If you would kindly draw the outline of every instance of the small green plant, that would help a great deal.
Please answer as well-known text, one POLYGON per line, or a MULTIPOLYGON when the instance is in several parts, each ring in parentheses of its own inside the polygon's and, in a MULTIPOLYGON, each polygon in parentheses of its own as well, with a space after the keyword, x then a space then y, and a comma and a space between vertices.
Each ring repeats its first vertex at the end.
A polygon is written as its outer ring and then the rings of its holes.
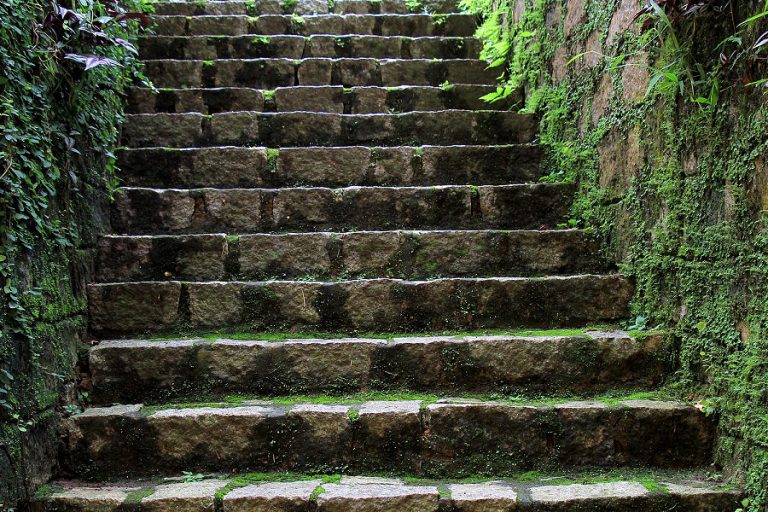
POLYGON ((205 475, 200 473, 194 473, 186 471, 182 471, 182 478, 185 483, 192 483, 201 481, 205 479, 205 475))
POLYGON ((319 496, 327 491, 321 486, 320 486, 314 490, 311 494, 309 498, 310 502, 316 502, 319 496))
MULTIPOLYGON (((650 0, 647 6, 636 16, 643 21, 642 28, 646 35, 647 44, 656 44, 665 51, 666 59, 661 67, 648 67, 652 74, 646 93, 679 94, 698 105, 711 108, 717 105, 721 97, 722 80, 730 74, 741 75, 736 71, 740 67, 745 73, 750 73, 756 63, 764 61, 763 53, 768 47, 768 31, 751 37, 757 23, 768 15, 768 0, 759 12, 738 24, 734 33, 722 40, 716 48, 721 51, 718 63, 708 70, 694 58, 696 47, 696 21, 698 17, 716 15, 729 20, 734 14, 727 9, 718 9, 717 0, 704 0, 684 3, 677 0, 656 1, 650 0)), ((768 77, 751 81, 750 86, 768 86, 768 77)))
POLYGON ((282 6, 283 12, 288 13, 292 13, 295 9, 297 5, 298 1, 298 0, 283 0, 282 6))
POLYGON ((255 45, 266 45, 270 43, 271 39, 270 37, 265 35, 260 35, 262 36, 257 36, 252 39, 252 43, 255 45))
POLYGON ((295 13, 291 13, 291 21, 292 25, 297 26, 303 26, 305 23, 305 19, 301 16, 295 13))
POLYGON ((433 25, 437 27, 440 27, 446 24, 448 18, 446 14, 433 14, 432 17, 433 25))
POLYGON ((454 87, 455 86, 448 81, 445 81, 439 85, 440 89, 441 89, 446 92, 452 90, 454 87))
POLYGON ((406 0, 406 6, 410 12, 420 12, 424 10, 423 3, 419 0, 406 0))
POLYGON ((278 169, 278 163, 280 154, 280 150, 276 148, 269 148, 266 150, 267 154, 267 168, 270 173, 276 173, 278 169))

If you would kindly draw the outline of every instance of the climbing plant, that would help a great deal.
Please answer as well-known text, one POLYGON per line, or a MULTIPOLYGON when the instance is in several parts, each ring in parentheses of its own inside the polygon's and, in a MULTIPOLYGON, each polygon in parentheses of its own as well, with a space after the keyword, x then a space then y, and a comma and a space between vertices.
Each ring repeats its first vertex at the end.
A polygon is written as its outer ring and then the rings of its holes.
POLYGON ((479 34, 485 41, 485 55, 503 74, 498 90, 488 100, 504 96, 523 86, 527 94, 524 109, 540 115, 540 139, 548 151, 546 180, 575 182, 579 187, 569 226, 581 226, 598 232, 607 251, 636 282, 632 328, 660 327, 668 331, 677 349, 673 357, 677 371, 668 386, 718 418, 720 434, 715 459, 727 477, 747 489, 743 511, 768 511, 768 300, 768 109, 764 93, 768 18, 766 1, 671 0, 651 2, 644 8, 629 0, 463 0, 464 7, 485 17, 479 34))
POLYGON ((47 444, 40 439, 56 434, 49 427, 63 387, 72 374, 74 351, 72 340, 82 325, 85 303, 78 282, 78 264, 84 262, 99 211, 97 206, 116 186, 114 150, 118 139, 118 127, 123 116, 122 94, 128 85, 143 79, 132 42, 145 22, 143 0, 5 0, 0 7, 0 216, 0 418, 0 509, 8 508, 25 493, 23 482, 34 469, 23 450, 47 444))

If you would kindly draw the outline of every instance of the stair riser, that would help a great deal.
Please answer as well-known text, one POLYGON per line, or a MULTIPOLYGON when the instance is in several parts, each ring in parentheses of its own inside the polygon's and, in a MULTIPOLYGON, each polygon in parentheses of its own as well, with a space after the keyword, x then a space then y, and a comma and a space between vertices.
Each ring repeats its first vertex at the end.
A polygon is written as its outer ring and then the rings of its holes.
POLYGON ((97 280, 103 282, 142 281, 173 279, 196 281, 235 280, 262 280, 296 278, 330 279, 371 277, 376 276, 415 279, 435 277, 515 276, 590 273, 604 270, 609 267, 601 263, 596 243, 587 239, 580 232, 556 231, 476 232, 472 231, 396 232, 321 233, 278 235, 246 235, 233 239, 220 235, 164 237, 108 237, 101 240, 97 257, 97 280))
POLYGON ((200 114, 163 114, 129 115, 123 128, 123 143, 130 147, 151 147, 245 146, 261 145, 275 147, 300 146, 397 145, 448 144, 509 144, 529 142, 534 136, 535 122, 533 117, 510 112, 443 111, 439 112, 419 112, 402 114, 350 115, 299 112, 291 113, 265 113, 241 112, 217 114, 208 118, 200 114))
POLYGON ((88 290, 91 328, 97 334, 123 334, 175 328, 185 325, 200 329, 232 327, 251 329, 283 329, 300 328, 338 330, 343 329, 393 332, 477 328, 550 327, 615 321, 627 317, 632 285, 624 277, 587 275, 564 278, 529 279, 476 279, 420 281, 375 280, 328 283, 298 281, 210 283, 151 282, 90 285, 88 290))
POLYGON ((536 145, 513 146, 395 147, 284 148, 270 154, 265 148, 208 148, 181 150, 153 149, 125 150, 119 154, 119 164, 125 184, 133 186, 160 187, 274 187, 311 186, 339 187, 352 185, 371 186, 416 186, 482 184, 496 185, 537 181, 540 177, 541 148, 536 145))
POLYGON ((472 37, 477 28, 477 22, 474 16, 463 14, 451 14, 438 18, 424 14, 406 15, 331 15, 305 16, 299 20, 286 15, 264 15, 253 18, 246 16, 208 16, 196 17, 174 16, 160 16, 153 19, 155 33, 159 35, 182 36, 200 36, 217 35, 228 36, 251 35, 364 35, 420 37, 429 36, 458 37, 472 37))
POLYGON ((208 61, 190 60, 150 60, 145 63, 145 72, 157 88, 188 88, 243 87, 269 89, 302 85, 322 86, 327 85, 338 85, 346 87, 365 86, 397 87, 402 85, 437 86, 446 83, 491 85, 495 84, 500 72, 496 69, 487 69, 487 62, 480 60, 429 60, 417 59, 399 60, 310 58, 301 60, 275 58, 242 60, 237 59, 208 61))
POLYGON ((661 335, 638 341, 627 337, 597 336, 518 338, 513 337, 416 339, 412 340, 318 340, 275 342, 231 341, 209 342, 182 341, 166 342, 105 342, 90 351, 90 366, 94 388, 92 397, 96 403, 130 403, 191 399, 208 394, 247 393, 270 395, 309 393, 342 393, 372 390, 407 390, 440 393, 594 392, 610 389, 653 386, 661 380, 666 352, 661 335))
POLYGON ((295 36, 183 37, 149 36, 139 40, 140 56, 145 59, 199 59, 204 60, 223 59, 286 58, 298 59, 311 57, 334 58, 424 59, 478 59, 483 43, 477 38, 436 38, 432 37, 418 38, 368 36, 314 36, 310 38, 295 36))
POLYGON ((129 234, 189 233, 251 233, 296 230, 303 231, 387 230, 398 229, 535 229, 545 226, 554 227, 566 217, 573 187, 569 185, 518 185, 501 187, 367 188, 330 189, 326 188, 195 190, 122 189, 112 209, 112 227, 116 233, 129 234))
POLYGON ((159 473, 176 474, 181 471, 264 470, 380 471, 416 473, 431 476, 490 474, 498 475, 545 467, 624 466, 686 467, 704 464, 710 459, 713 429, 710 420, 693 408, 658 409, 641 406, 536 408, 488 404, 466 405, 435 404, 420 412, 418 405, 409 403, 365 412, 364 406, 355 422, 349 419, 349 406, 302 406, 288 410, 272 407, 251 407, 234 411, 203 409, 171 410, 144 417, 139 414, 75 417, 70 438, 74 445, 72 470, 85 477, 149 475, 159 473))
MULTIPOLYGON (((288 14, 295 13, 302 15, 313 14, 406 14, 413 13, 402 0, 374 0, 370 1, 352 0, 336 0, 331 7, 327 2, 319 1, 299 1, 292 7, 279 0, 259 0, 252 3, 241 1, 221 1, 201 3, 188 2, 160 3, 155 4, 155 15, 178 15, 183 16, 206 15, 248 15, 252 16, 288 14)), ((434 13, 458 13, 460 9, 457 2, 453 0, 440 0, 434 1, 421 2, 423 7, 434 13)))
POLYGON ((459 85, 448 88, 436 88, 427 86, 400 88, 360 87, 345 89, 341 86, 312 86, 281 88, 265 96, 264 91, 258 89, 240 88, 199 89, 162 89, 158 94, 149 89, 131 88, 128 92, 128 112, 141 114, 164 113, 193 113, 214 114, 224 112, 246 111, 287 112, 305 111, 352 114, 399 113, 418 111, 463 110, 508 110, 522 101, 522 95, 514 94, 502 101, 489 103, 479 98, 496 90, 494 86, 470 85, 459 85))

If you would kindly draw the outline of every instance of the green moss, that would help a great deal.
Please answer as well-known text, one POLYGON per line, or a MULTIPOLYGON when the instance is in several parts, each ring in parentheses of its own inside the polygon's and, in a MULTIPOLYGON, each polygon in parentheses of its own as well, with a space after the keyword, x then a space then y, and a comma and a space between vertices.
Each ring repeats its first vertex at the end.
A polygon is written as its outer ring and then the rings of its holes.
POLYGON ((277 173, 280 153, 280 150, 275 148, 269 148, 266 150, 267 154, 267 168, 270 173, 277 173))
MULTIPOLYGON (((118 127, 124 116, 123 98, 126 90, 140 74, 139 59, 124 46, 104 44, 95 52, 120 64, 113 67, 98 66, 87 70, 77 63, 62 64, 54 55, 83 54, 81 31, 90 29, 90 21, 104 15, 104 6, 96 1, 84 0, 69 5, 84 21, 59 33, 41 26, 41 21, 51 10, 46 0, 6 0, 0 7, 0 59, 4 63, 0 89, 2 120, 0 124, 0 160, 2 164, 0 195, 0 275, 3 285, 0 295, 0 444, 3 454, 0 466, 0 508, 12 510, 33 491, 33 487, 48 475, 50 449, 58 440, 58 414, 79 409, 87 393, 64 394, 65 389, 78 390, 76 367, 82 334, 87 326, 84 272, 91 264, 88 248, 94 246, 102 226, 95 223, 105 218, 101 205, 106 204, 118 185, 117 170, 118 127)), ((139 29, 134 23, 104 25, 105 38, 134 39, 139 29)), ((113 8, 139 10, 139 2, 129 1, 113 8)), ((55 490, 51 485, 39 489, 42 494, 55 490)))
POLYGON ((654 492, 669 493, 668 489, 656 480, 651 478, 643 478, 636 480, 640 483, 650 492, 654 492))
MULTIPOLYGON (((330 404, 357 405, 372 401, 420 401, 422 409, 445 398, 460 402, 464 400, 479 400, 515 406, 535 406, 546 407, 581 400, 598 401, 612 407, 622 407, 621 402, 629 400, 670 400, 674 398, 669 390, 646 391, 626 390, 617 390, 596 394, 580 394, 562 395, 535 393, 521 394, 491 393, 452 393, 441 395, 403 390, 369 391, 340 394, 302 394, 279 396, 247 395, 201 395, 192 400, 184 402, 176 402, 145 406, 142 410, 144 415, 150 415, 160 410, 171 409, 182 409, 212 407, 236 407, 255 402, 280 406, 291 406, 299 404, 330 404)), ((357 410, 351 410, 350 419, 357 418, 357 410)))
POLYGON ((283 0, 282 3, 282 8, 284 13, 292 13, 295 9, 298 2, 298 0, 283 0))
POLYGON ((319 496, 327 491, 321 486, 316 489, 313 492, 310 496, 309 500, 312 502, 316 502, 319 496))
POLYGON ((127 495, 125 502, 127 504, 137 504, 141 502, 144 498, 150 496, 154 493, 155 489, 152 487, 143 487, 143 488, 131 491, 127 495))
MULTIPOLYGON (((485 40, 483 56, 498 63, 505 76, 496 97, 526 86, 526 110, 540 116, 539 138, 546 148, 545 180, 578 183, 578 192, 570 215, 572 224, 590 229, 602 242, 605 256, 620 261, 622 271, 638 283, 631 313, 645 319, 642 325, 662 327, 674 350, 675 377, 669 392, 678 397, 696 396, 708 410, 720 413, 720 436, 716 458, 751 495, 745 510, 756 512, 768 506, 768 457, 766 451, 768 406, 757 397, 768 396, 768 305, 764 299, 768 294, 768 234, 765 210, 755 188, 755 176, 768 152, 768 108, 760 98, 748 98, 740 85, 721 93, 718 107, 697 108, 680 102, 676 88, 649 97, 631 98, 624 75, 633 68, 623 58, 650 51, 652 67, 674 64, 683 51, 690 65, 700 65, 706 75, 721 68, 719 42, 730 34, 732 24, 702 24, 694 32, 680 26, 680 47, 648 45, 655 39, 629 31, 607 40, 616 7, 616 2, 585 2, 584 21, 565 33, 566 5, 562 0, 531 1, 517 24, 504 26, 505 12, 495 12, 492 0, 468 0, 463 4, 487 18, 477 34, 485 40), (563 70, 565 77, 554 79, 551 66, 557 49, 578 48, 588 42, 601 54, 589 63, 583 58, 563 70), (629 170, 610 159, 628 151, 638 151, 637 167, 629 170), (547 25, 548 15, 558 9, 561 15, 556 23, 547 25)), ((738 20, 753 14, 758 2, 744 2, 729 14, 738 20)), ((650 339, 648 331, 631 332, 639 339, 650 339)), ((711 78, 698 85, 706 96, 711 78)))

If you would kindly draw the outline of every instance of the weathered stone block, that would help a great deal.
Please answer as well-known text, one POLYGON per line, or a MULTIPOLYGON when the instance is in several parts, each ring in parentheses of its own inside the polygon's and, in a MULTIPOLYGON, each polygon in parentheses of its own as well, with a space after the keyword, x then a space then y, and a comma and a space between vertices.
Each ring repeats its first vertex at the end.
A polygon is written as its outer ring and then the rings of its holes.
POLYGON ((365 460, 360 465, 368 469, 387 471, 398 470, 408 472, 418 470, 419 465, 418 454, 421 448, 422 430, 419 401, 380 402, 367 402, 360 407, 356 424, 357 429, 354 453, 356 458, 365 460))
POLYGON ((517 493, 513 487, 489 483, 483 484, 459 484, 449 485, 448 489, 451 495, 450 503, 455 512, 511 512, 518 510, 517 503, 517 493))
POLYGON ((635 482, 613 482, 604 484, 551 486, 533 487, 530 491, 532 502, 530 506, 531 510, 540 511, 569 511, 577 507, 581 508, 599 506, 607 510, 629 510, 648 506, 651 501, 648 492, 642 484, 635 482))
POLYGON ((250 485, 232 490, 223 498, 223 512, 297 512, 307 509, 310 505, 310 495, 322 484, 322 480, 308 480, 310 481, 269 483, 250 485))
POLYGON ((277 111, 284 112, 308 111, 319 112, 336 113, 340 114, 344 112, 344 96, 343 87, 337 86, 330 86, 328 87, 306 87, 278 88, 275 93, 275 102, 277 111))
POLYGON ((371 160, 371 150, 363 147, 338 147, 336 148, 290 148, 280 150, 277 165, 277 173, 288 183, 297 185, 302 184, 324 184, 340 186, 357 184, 364 181, 371 160))
POLYGON ((395 510, 399 512, 437 512, 439 496, 436 488, 432 487, 401 486, 397 485, 356 485, 328 484, 323 486, 325 492, 319 495, 317 500, 319 512, 379 512, 395 510))
POLYGON ((277 276, 316 275, 328 275, 332 269, 332 263, 330 251, 332 248, 330 234, 297 234, 293 235, 246 235, 239 238, 239 273, 250 278, 273 278, 277 276))
POLYGON ((196 145, 201 141, 203 116, 196 113, 187 113, 185 114, 143 114, 127 116, 126 120, 123 126, 122 139, 125 144, 136 147, 152 147, 196 145))
POLYGON ((228 483, 223 480, 205 480, 198 482, 166 484, 157 486, 152 494, 141 499, 141 510, 149 512, 212 512, 215 507, 214 501, 215 493, 228 483))
POLYGON ((200 16, 192 17, 187 20, 187 35, 223 35, 234 36, 249 33, 249 18, 241 15, 220 15, 218 16, 200 16))
POLYGON ((148 327, 159 329, 172 326, 179 322, 179 308, 181 288, 180 282, 174 283, 155 283, 150 286, 140 283, 98 284, 88 285, 88 295, 90 326, 94 331, 103 332, 117 331, 121 332, 140 331, 148 327))
POLYGON ((271 453, 277 448, 270 445, 270 436, 266 435, 270 419, 275 417, 276 411, 270 408, 254 406, 227 408, 199 408, 162 410, 147 417, 147 422, 155 434, 152 440, 154 445, 155 467, 173 469, 184 467, 194 470, 204 468, 211 470, 225 460, 228 467, 237 467, 242 468, 267 465, 271 453))
POLYGON ((256 113, 248 112, 231 112, 229 113, 223 113, 213 116, 210 121, 210 139, 212 144, 226 146, 226 145, 235 146, 239 145, 243 146, 251 144, 260 140, 259 127, 259 118, 256 113))
POLYGON ((127 498, 129 493, 139 488, 133 487, 79 487, 57 492, 45 498, 36 500, 32 505, 33 512, 55 511, 60 512, 117 512, 122 509, 123 504, 127 498))

